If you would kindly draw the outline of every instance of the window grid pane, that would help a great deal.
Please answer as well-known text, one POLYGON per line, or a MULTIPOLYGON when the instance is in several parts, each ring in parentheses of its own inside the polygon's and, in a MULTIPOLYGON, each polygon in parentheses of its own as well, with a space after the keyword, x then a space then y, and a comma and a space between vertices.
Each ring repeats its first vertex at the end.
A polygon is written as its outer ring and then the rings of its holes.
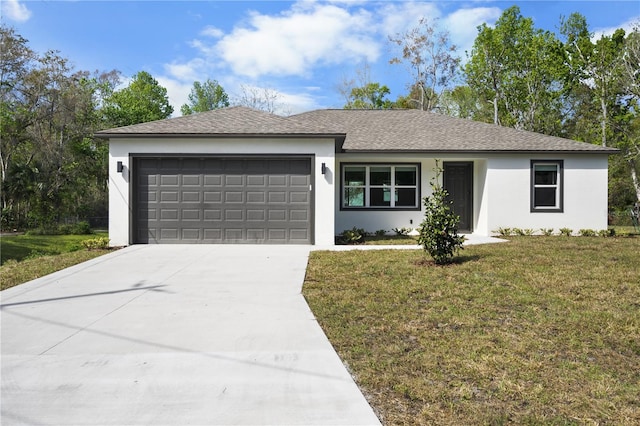
POLYGON ((414 165, 406 166, 372 165, 359 165, 355 166, 343 166, 343 207, 366 208, 393 208, 397 207, 404 208, 415 208, 419 207, 418 198, 418 167, 414 165))
POLYGON ((560 178, 561 162, 550 162, 546 163, 542 162, 538 163, 532 162, 533 175, 532 178, 532 209, 540 211, 561 209, 561 185, 560 178))

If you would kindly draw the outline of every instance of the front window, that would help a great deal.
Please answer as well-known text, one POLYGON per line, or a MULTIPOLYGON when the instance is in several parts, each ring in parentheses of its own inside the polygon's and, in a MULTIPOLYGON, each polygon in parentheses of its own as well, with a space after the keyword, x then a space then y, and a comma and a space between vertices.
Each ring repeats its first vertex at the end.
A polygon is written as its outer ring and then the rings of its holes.
POLYGON ((537 161, 533 160, 531 164, 531 211, 536 212, 563 212, 563 163, 561 160, 555 161, 537 161))
POLYGON ((353 164, 343 164, 342 169, 342 208, 347 209, 356 208, 387 209, 419 209, 419 165, 353 164))

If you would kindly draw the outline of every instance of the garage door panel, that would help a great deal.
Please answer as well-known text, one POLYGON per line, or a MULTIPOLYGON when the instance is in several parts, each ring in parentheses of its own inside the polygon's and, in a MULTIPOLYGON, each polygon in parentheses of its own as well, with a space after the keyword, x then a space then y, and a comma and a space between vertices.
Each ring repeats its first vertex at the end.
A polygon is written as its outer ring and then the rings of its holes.
POLYGON ((222 201, 222 192, 217 191, 213 192, 212 191, 208 191, 203 193, 204 198, 204 202, 213 203, 218 203, 222 201))
POLYGON ((246 213, 246 220, 249 221, 265 221, 266 217, 265 210, 247 210, 246 213))
POLYGON ((177 209, 162 209, 160 215, 160 219, 164 221, 169 220, 171 220, 175 221, 179 218, 177 209))
POLYGON ((290 221, 305 222, 309 220, 308 210, 291 210, 289 219, 290 221))
POLYGON ((200 229, 195 229, 183 228, 182 231, 181 240, 192 240, 197 241, 201 239, 200 236, 200 229))
POLYGON ((182 196, 182 202, 187 203, 200 202, 202 193, 198 191, 198 192, 193 191, 189 190, 191 191, 185 191, 181 192, 182 196))
POLYGON ((268 192, 268 202, 271 203, 286 203, 287 197, 287 193, 283 191, 273 192, 275 191, 272 191, 268 192))
POLYGON ((201 184, 201 180, 202 176, 200 175, 183 175, 182 178, 182 185, 185 186, 200 186, 201 184))
POLYGON ((222 220, 222 211, 218 209, 205 209, 204 212, 204 220, 207 221, 218 221, 222 220))
POLYGON ((244 176, 238 175, 229 175, 225 176, 225 186, 228 187, 243 187, 244 185, 244 176))
POLYGON ((262 203, 262 204, 266 202, 266 196, 264 192, 262 191, 259 192, 255 191, 248 191, 246 194, 247 199, 247 203, 262 203))
POLYGON ((312 239, 311 226, 311 162, 309 158, 230 158, 204 157, 200 158, 144 158, 134 159, 134 183, 138 188, 136 196, 134 237, 137 243, 158 243, 310 243, 312 239))
POLYGON ((226 203, 243 203, 244 201, 244 195, 245 193, 241 191, 226 191, 224 195, 225 204, 226 203))
POLYGON ((177 203, 179 199, 179 193, 176 191, 161 191, 160 194, 160 202, 165 203, 169 202, 173 202, 177 203))
POLYGON ((240 221, 244 221, 245 217, 244 216, 244 211, 239 209, 226 209, 224 212, 224 217, 226 221, 236 221, 236 222, 240 221))
POLYGON ((250 175, 248 176, 247 177, 247 186, 251 186, 260 187, 262 188, 266 186, 266 176, 262 175, 250 175))
POLYGON ((208 229, 204 229, 203 238, 204 241, 211 242, 222 242, 222 229, 218 228, 206 228, 208 229))
POLYGON ((195 209, 183 209, 182 212, 182 220, 187 221, 201 221, 201 210, 195 209))
POLYGON ((178 240, 179 232, 180 231, 176 228, 162 228, 161 230, 160 228, 159 238, 163 240, 176 241, 178 240))
POLYGON ((216 188, 222 186, 222 175, 205 175, 204 178, 204 186, 208 188, 208 187, 212 187, 216 188))

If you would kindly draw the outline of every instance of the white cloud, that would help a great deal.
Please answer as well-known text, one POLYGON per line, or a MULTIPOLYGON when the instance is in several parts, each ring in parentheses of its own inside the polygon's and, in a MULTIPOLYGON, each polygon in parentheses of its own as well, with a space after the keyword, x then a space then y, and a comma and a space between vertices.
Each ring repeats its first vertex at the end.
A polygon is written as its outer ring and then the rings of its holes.
POLYGON ((237 26, 231 33, 224 36, 215 46, 217 54, 228 64, 235 74, 257 78, 264 75, 285 76, 299 76, 308 75, 316 65, 339 64, 363 60, 376 61, 380 54, 380 44, 374 37, 374 24, 372 14, 362 9, 352 12, 334 5, 303 2, 294 5, 291 9, 276 16, 265 15, 255 12, 251 13, 247 23, 242 26, 237 26))
POLYGON ((386 39, 390 36, 404 33, 414 28, 419 25, 419 20, 425 18, 431 23, 436 23, 442 16, 436 4, 432 3, 398 2, 400 3, 388 3, 376 11, 380 17, 381 23, 379 26, 381 35, 386 39))
POLYGON ((618 29, 621 28, 625 30, 625 33, 628 33, 634 29, 640 27, 640 15, 630 18, 626 21, 618 25, 613 27, 603 28, 596 28, 594 32, 592 37, 592 41, 594 42, 602 37, 603 35, 610 36, 618 29))
POLYGON ((495 6, 488 8, 478 8, 460 9, 452 13, 445 18, 443 27, 449 31, 451 37, 451 41, 457 46, 459 55, 465 60, 465 52, 470 52, 478 32, 477 27, 484 23, 492 26, 499 17, 503 11, 495 6))
POLYGON ((25 5, 20 3, 19 0, 2 0, 1 5, 1 9, 2 15, 7 17, 8 19, 19 22, 25 22, 30 19, 32 13, 25 5))
POLYGON ((181 115, 180 109, 183 104, 188 103, 188 96, 190 93, 192 86, 192 82, 187 83, 165 76, 155 78, 159 84, 167 89, 167 93, 170 105, 174 108, 173 117, 181 115))
POLYGON ((200 32, 200 36, 201 35, 214 38, 219 38, 223 36, 224 32, 218 28, 217 28, 213 26, 207 26, 200 32))

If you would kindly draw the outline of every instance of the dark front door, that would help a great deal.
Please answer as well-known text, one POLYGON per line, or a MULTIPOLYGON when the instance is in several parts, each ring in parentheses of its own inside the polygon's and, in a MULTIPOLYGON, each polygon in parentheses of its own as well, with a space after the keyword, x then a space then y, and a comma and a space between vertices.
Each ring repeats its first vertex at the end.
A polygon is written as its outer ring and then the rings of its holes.
POLYGON ((444 188, 448 193, 448 200, 453 202, 452 206, 454 213, 460 217, 458 228, 461 231, 471 232, 473 229, 473 162, 444 162, 443 176, 444 188))

